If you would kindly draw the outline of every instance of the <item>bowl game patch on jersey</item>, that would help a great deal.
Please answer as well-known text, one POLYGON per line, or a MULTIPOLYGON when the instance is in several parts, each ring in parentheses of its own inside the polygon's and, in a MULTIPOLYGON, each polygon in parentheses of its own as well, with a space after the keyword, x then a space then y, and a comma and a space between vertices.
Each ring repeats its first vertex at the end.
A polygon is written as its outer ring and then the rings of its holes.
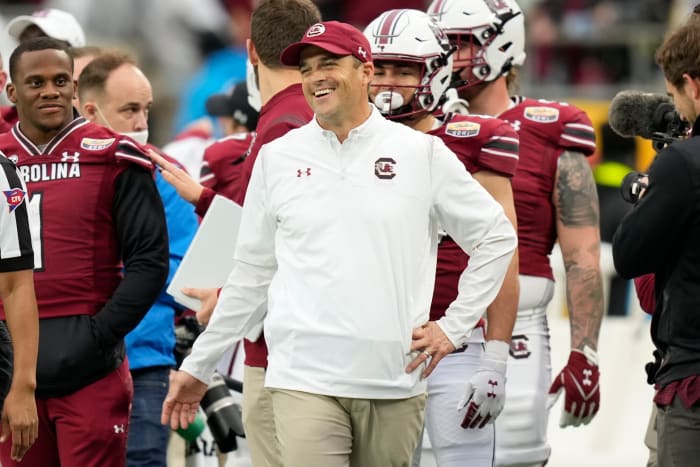
POLYGON ((559 117, 559 109, 550 107, 526 107, 524 113, 525 118, 536 122, 543 123, 552 123, 558 121, 559 117))
POLYGON ((113 144, 116 138, 101 139, 89 138, 84 138, 81 140, 80 147, 83 149, 94 151, 99 151, 105 149, 113 144))
POLYGON ((481 125, 479 123, 467 121, 462 121, 460 122, 451 122, 446 125, 445 129, 445 133, 452 136, 459 137, 473 137, 478 135, 480 130, 481 125))

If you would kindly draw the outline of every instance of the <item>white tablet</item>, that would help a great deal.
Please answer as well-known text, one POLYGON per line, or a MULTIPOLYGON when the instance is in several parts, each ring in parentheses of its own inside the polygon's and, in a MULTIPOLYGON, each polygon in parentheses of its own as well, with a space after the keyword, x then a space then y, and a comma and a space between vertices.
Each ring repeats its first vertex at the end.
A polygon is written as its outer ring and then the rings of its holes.
POLYGON ((175 301, 188 308, 197 311, 202 307, 200 300, 187 296, 181 292, 181 288, 219 288, 223 286, 234 264, 233 256, 241 217, 242 209, 238 204, 220 195, 216 195, 206 213, 179 267, 175 273, 167 289, 168 293, 172 295, 175 301))

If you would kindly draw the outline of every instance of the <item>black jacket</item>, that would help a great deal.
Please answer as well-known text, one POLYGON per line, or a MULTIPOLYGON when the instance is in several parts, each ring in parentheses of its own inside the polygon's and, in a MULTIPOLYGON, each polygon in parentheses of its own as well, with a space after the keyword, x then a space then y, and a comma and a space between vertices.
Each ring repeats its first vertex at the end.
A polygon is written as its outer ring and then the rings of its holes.
POLYGON ((693 137, 683 141, 676 142, 659 152, 649 171, 649 186, 644 196, 623 219, 613 239, 613 255, 616 269, 622 277, 633 278, 648 273, 656 274, 656 304, 651 329, 652 339, 663 359, 654 380, 662 387, 671 382, 693 375, 700 375, 700 119, 693 127, 693 137))

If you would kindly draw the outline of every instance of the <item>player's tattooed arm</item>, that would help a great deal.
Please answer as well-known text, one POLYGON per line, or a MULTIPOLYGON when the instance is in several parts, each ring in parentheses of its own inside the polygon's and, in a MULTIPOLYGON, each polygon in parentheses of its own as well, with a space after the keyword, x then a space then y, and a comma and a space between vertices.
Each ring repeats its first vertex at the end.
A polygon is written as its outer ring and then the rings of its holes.
POLYGON ((567 303, 571 326, 571 347, 580 350, 586 345, 597 350, 598 337, 604 308, 602 280, 600 266, 599 206, 596 187, 590 167, 584 156, 579 153, 565 151, 559 158, 553 197, 556 213, 556 223, 558 239, 562 253, 566 274, 567 303))

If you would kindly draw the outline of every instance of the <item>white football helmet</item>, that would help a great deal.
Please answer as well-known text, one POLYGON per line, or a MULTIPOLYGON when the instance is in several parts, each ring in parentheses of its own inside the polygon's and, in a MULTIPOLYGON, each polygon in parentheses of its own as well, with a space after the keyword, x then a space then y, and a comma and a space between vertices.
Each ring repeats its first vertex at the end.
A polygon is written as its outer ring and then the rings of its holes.
POLYGON ((427 11, 429 15, 440 22, 452 45, 457 48, 455 63, 456 74, 464 68, 471 68, 475 82, 467 82, 455 75, 453 86, 463 88, 482 82, 489 82, 508 72, 512 66, 521 66, 525 59, 525 39, 524 16, 520 7, 514 0, 433 0, 427 11))
MULTIPOLYGON (((440 103, 441 98, 450 85, 452 72, 452 50, 448 38, 442 30, 438 22, 422 11, 410 9, 397 9, 384 12, 367 26, 364 33, 371 45, 371 51, 375 64, 384 61, 418 63, 421 67, 421 80, 417 86, 410 86, 415 89, 411 102, 404 102, 400 94, 390 90, 378 93, 375 99, 375 104, 386 117, 393 119, 403 118, 433 111, 440 103)), ((396 88, 405 86, 393 86, 396 88)))

